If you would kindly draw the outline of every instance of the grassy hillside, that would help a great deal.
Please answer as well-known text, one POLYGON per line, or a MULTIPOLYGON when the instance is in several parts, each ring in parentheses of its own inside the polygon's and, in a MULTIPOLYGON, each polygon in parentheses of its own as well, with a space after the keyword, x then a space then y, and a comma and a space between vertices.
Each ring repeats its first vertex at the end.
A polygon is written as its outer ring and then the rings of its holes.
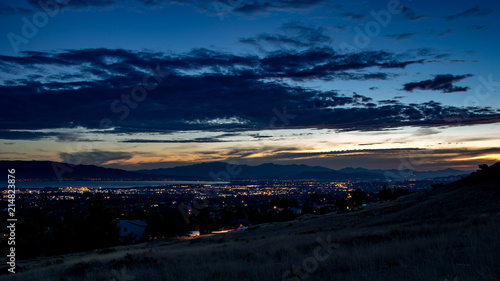
POLYGON ((181 280, 185 281, 204 280, 381 280, 500 280, 500 183, 497 165, 491 167, 486 176, 482 174, 437 189, 405 196, 394 201, 374 204, 348 213, 317 216, 303 216, 291 222, 256 225, 243 232, 215 235, 190 240, 166 241, 157 241, 126 247, 119 247, 111 250, 20 262, 18 266, 22 272, 11 276, 1 275, 0 280, 58 280, 181 280))

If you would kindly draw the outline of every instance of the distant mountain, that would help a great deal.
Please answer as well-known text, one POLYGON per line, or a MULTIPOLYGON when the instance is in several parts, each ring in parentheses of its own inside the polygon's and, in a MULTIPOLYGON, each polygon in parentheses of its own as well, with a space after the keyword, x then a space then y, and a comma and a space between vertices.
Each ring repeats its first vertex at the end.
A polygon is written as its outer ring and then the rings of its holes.
POLYGON ((255 166, 230 164, 222 162, 213 162, 159 169, 148 170, 128 171, 91 165, 74 165, 57 162, 45 161, 0 161, 0 168, 4 170, 15 168, 17 177, 27 180, 31 179, 46 180, 60 180, 59 176, 64 180, 88 180, 92 179, 111 180, 161 180, 165 179, 176 180, 226 180, 249 179, 309 179, 329 181, 377 181, 392 180, 441 178, 453 176, 466 176, 469 172, 451 169, 435 171, 391 170, 372 170, 361 168, 346 168, 339 170, 334 170, 319 166, 297 165, 281 165, 268 163, 255 166))
POLYGON ((281 165, 269 163, 255 166, 230 164, 222 162, 210 162, 191 165, 149 170, 138 170, 139 173, 155 175, 160 175, 174 178, 179 176, 188 177, 203 177, 214 180, 217 179, 262 179, 277 178, 300 179, 308 179, 332 181, 344 181, 348 180, 359 181, 422 179, 440 178, 454 176, 461 176, 469 174, 471 172, 450 169, 431 171, 398 170, 394 169, 386 170, 372 170, 361 168, 346 168, 339 170, 335 170, 319 166, 295 165, 281 165))
POLYGON ((15 169, 15 174, 16 178, 24 180, 88 180, 92 179, 111 180, 157 180, 165 177, 149 175, 117 169, 100 167, 92 165, 73 165, 64 163, 47 161, 0 161, 0 169, 3 171, 7 171, 7 169, 15 169))
POLYGON ((174 177, 178 176, 205 177, 212 180, 219 179, 253 178, 275 178, 292 177, 305 172, 320 172, 333 171, 327 168, 318 166, 296 165, 280 165, 269 163, 256 166, 244 165, 239 165, 221 162, 211 162, 178 167, 147 170, 138 170, 138 173, 160 175, 174 177))

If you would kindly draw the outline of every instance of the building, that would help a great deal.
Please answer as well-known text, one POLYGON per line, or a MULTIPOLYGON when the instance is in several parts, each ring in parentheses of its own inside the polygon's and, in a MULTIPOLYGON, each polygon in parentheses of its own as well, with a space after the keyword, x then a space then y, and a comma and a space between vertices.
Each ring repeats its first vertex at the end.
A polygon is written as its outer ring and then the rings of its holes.
POLYGON ((123 240, 127 240, 132 242, 136 242, 141 240, 143 236, 143 234, 147 225, 145 221, 139 220, 119 220, 118 218, 118 223, 116 224, 120 227, 121 235, 121 239, 123 240))

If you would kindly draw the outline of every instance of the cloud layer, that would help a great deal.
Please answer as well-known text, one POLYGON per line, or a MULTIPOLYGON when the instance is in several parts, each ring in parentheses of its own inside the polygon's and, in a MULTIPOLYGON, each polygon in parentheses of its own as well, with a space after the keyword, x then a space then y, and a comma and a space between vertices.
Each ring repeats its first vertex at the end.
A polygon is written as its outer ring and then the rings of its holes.
MULTIPOLYGON (((307 49, 303 51, 283 50, 269 53, 264 56, 238 55, 197 48, 187 53, 173 54, 145 51, 130 51, 118 49, 86 49, 57 52, 27 52, 20 56, 0 56, 0 70, 6 77, 15 76, 11 79, 4 79, 0 85, 0 96, 5 108, 0 114, 0 136, 6 139, 40 139, 54 136, 46 133, 19 133, 11 130, 29 130, 82 127, 109 133, 167 132, 187 130, 222 131, 255 130, 279 128, 328 128, 340 130, 376 130, 405 126, 447 126, 499 122, 500 114, 496 109, 475 107, 461 108, 443 105, 432 101, 419 104, 405 104, 390 100, 374 103, 370 97, 355 93, 347 95, 334 90, 327 91, 309 88, 293 82, 348 80, 375 80, 392 79, 391 69, 401 69, 413 64, 423 64, 433 58, 420 55, 396 54, 383 51, 364 51, 341 55, 328 47, 307 49)), ((437 75, 434 79, 405 84, 403 90, 410 91, 417 89, 450 92, 467 90, 452 84, 471 75, 437 75)))
POLYGON ((448 16, 445 17, 446 20, 450 21, 468 17, 479 17, 487 15, 492 13, 492 10, 489 8, 477 6, 470 8, 462 12, 448 16))
POLYGON ((434 79, 417 82, 408 83, 404 84, 404 90, 410 92, 416 89, 423 90, 428 90, 441 91, 444 93, 461 92, 466 91, 470 89, 469 87, 457 86, 453 85, 454 82, 457 82, 472 76, 471 74, 463 75, 457 75, 457 76, 450 74, 445 74, 443 75, 436 75, 434 79))
MULTIPOLYGON (((215 16, 224 16, 230 14, 234 14, 250 16, 258 14, 265 14, 276 11, 287 11, 291 12, 311 9, 328 2, 324 0, 261 0, 257 1, 245 0, 216 0, 212 1, 200 0, 139 0, 135 3, 131 1, 128 2, 120 0, 59 0, 55 1, 62 8, 77 10, 86 10, 95 9, 99 10, 112 9, 126 6, 136 9, 140 9, 143 7, 151 9, 162 8, 168 4, 190 5, 196 8, 201 12, 215 16)), ((41 9, 40 2, 44 4, 50 3, 50 1, 26 0, 15 3, 4 4, 0 5, 0 14, 27 14, 31 13, 35 10, 41 9), (15 6, 25 3, 34 10, 15 6)))

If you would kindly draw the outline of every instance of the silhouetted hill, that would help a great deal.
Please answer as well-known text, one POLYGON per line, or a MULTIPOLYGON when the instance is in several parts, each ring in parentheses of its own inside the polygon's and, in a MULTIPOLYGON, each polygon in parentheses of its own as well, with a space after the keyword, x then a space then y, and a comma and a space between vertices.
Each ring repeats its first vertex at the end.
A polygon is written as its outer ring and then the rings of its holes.
POLYGON ((398 180, 417 180, 452 177, 463 176, 467 175, 470 172, 460 171, 462 170, 449 169, 433 171, 426 171, 404 170, 391 169, 383 170, 377 169, 353 168, 349 167, 336 171, 335 170, 320 172, 305 172, 298 175, 295 178, 323 180, 328 181, 345 181, 349 180, 354 181, 375 181, 398 180))
POLYGON ((497 186, 500 190, 500 162, 499 162, 489 166, 485 164, 480 165, 478 170, 474 172, 460 180, 449 184, 445 187, 452 188, 456 188, 465 186, 469 185, 486 184, 493 186, 497 186))
POLYGON ((425 192, 419 193, 401 199, 402 203, 413 201, 420 202, 416 205, 398 213, 397 217, 391 217, 390 221, 404 221, 413 219, 426 220, 453 220, 460 216, 466 216, 492 214, 500 214, 500 162, 486 168, 472 173, 468 176, 456 181, 425 192))
POLYGON ((177 167, 136 171, 145 174, 150 174, 161 175, 169 177, 198 177, 212 179, 256 179, 277 178, 300 179, 309 179, 331 181, 345 181, 350 180, 357 181, 394 180, 417 179, 425 179, 439 177, 460 176, 468 174, 468 172, 451 169, 432 171, 396 170, 372 170, 361 168, 346 168, 339 170, 335 170, 319 166, 295 165, 281 165, 268 163, 255 166, 245 165, 239 165, 221 162, 211 162, 177 167))
POLYGON ((212 162, 208 163, 203 163, 185 166, 180 166, 171 168, 167 168, 148 170, 138 170, 137 172, 148 174, 152 174, 168 176, 186 176, 205 177, 213 180, 218 179, 249 178, 276 178, 291 177, 307 171, 331 171, 330 169, 318 166, 296 165, 280 165, 269 163, 255 166, 245 165, 239 165, 221 162, 212 162))
POLYGON ((15 169, 17 178, 25 180, 29 179, 46 180, 87 180, 91 179, 112 180, 119 180, 123 179, 130 180, 151 180, 164 178, 159 176, 149 175, 117 169, 100 167, 92 165, 72 165, 64 163, 47 161, 0 161, 0 168, 5 171, 8 169, 15 169))
POLYGON ((340 170, 334 170, 319 166, 297 165, 281 165, 269 163, 254 166, 246 165, 239 165, 221 162, 204 163, 168 168, 148 170, 128 171, 118 169, 101 167, 93 165, 72 165, 58 162, 44 161, 0 161, 0 167, 4 169, 16 169, 16 174, 22 179, 59 180, 58 175, 67 180, 84 180, 91 179, 114 180, 159 180, 163 179, 180 180, 218 180, 253 179, 309 179, 331 181, 367 181, 417 179, 424 179, 428 178, 466 175, 464 171, 449 169, 438 171, 421 172, 410 170, 370 170, 362 168, 347 168, 340 170))

